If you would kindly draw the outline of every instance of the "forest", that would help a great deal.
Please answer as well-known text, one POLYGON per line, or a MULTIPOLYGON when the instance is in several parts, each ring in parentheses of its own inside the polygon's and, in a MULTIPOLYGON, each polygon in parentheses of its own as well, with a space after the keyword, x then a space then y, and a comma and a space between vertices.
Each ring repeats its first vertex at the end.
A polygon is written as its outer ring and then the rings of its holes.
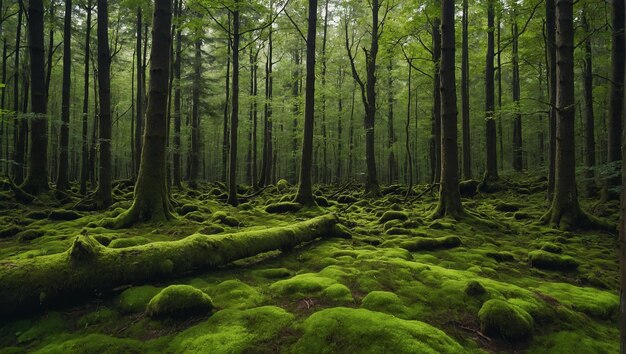
POLYGON ((626 353, 626 69, 625 0, 0 0, 0 353, 626 353))

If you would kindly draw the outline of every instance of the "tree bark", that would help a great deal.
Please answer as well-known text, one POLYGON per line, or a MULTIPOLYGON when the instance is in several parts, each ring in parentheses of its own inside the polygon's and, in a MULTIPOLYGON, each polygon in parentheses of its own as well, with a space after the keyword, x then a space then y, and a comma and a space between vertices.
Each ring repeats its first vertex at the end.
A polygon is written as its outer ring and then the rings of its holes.
POLYGON ((21 187, 25 191, 31 194, 36 194, 42 191, 48 190, 48 124, 46 115, 47 111, 45 80, 44 29, 44 13, 42 0, 30 0, 28 10, 28 27, 30 58, 31 63, 30 67, 31 109, 34 115, 31 120, 29 137, 28 166, 26 179, 21 187))
POLYGON ((72 12, 72 0, 66 0, 65 5, 64 32, 63 72, 62 93, 62 109, 61 118, 62 122, 60 130, 59 151, 59 161, 57 175, 57 182, 56 186, 57 190, 65 191, 68 187, 68 173, 69 167, 68 162, 70 111, 70 96, 71 74, 71 42, 72 24, 71 20, 72 12))
POLYGON ((167 100, 169 80, 170 60, 169 50, 171 45, 172 0, 156 0, 153 22, 148 103, 146 115, 146 127, 144 137, 142 158, 134 194, 134 200, 132 206, 116 218, 104 220, 103 225, 108 227, 117 228, 127 227, 137 222, 142 222, 158 220, 168 220, 172 218, 167 183, 166 158, 167 108, 167 100))
POLYGON ((462 25, 463 29, 462 38, 462 76, 461 85, 462 107, 462 119, 463 163, 463 177, 466 179, 472 179, 471 162, 470 135, 470 119, 469 96, 469 63, 468 18, 468 0, 463 0, 463 16, 462 25))
POLYGON ((396 183, 398 178, 398 166, 394 152, 394 146, 397 140, 393 123, 394 119, 394 101, 393 80, 392 73, 393 69, 392 58, 392 53, 390 52, 389 62, 387 67, 388 71, 388 78, 387 82, 388 88, 387 96, 388 114, 388 147, 389 151, 388 160, 388 178, 389 184, 396 183))
POLYGON ((273 152, 272 131, 273 127, 271 117, 272 119, 272 107, 273 85, 272 69, 273 67, 273 29, 271 24, 269 28, 268 50, 268 54, 266 62, 265 79, 265 94, 264 117, 264 143, 262 157, 261 176, 259 180, 259 188, 272 183, 272 166, 273 152))
POLYGON ((98 92, 100 103, 100 109, 98 122, 99 126, 99 142, 98 186, 95 195, 96 207, 100 209, 105 208, 112 204, 111 178, 111 103, 110 80, 110 61, 111 61, 108 37, 108 3, 104 0, 98 0, 98 28, 97 32, 98 42, 98 92))
MULTIPOLYGON (((230 83, 231 75, 230 71, 231 65, 231 57, 232 43, 231 34, 228 32, 227 49, 227 64, 225 80, 225 100, 223 114, 223 126, 222 149, 222 175, 221 180, 226 183, 227 179, 228 164, 229 140, 229 130, 228 123, 229 117, 228 113, 231 98, 230 97, 231 92, 230 83)), ((229 12, 228 17, 228 30, 231 31, 231 16, 229 12)))
MULTIPOLYGON (((173 186, 179 189, 182 189, 181 176, 181 107, 182 103, 181 92, 181 77, 182 55, 182 31, 181 26, 177 26, 176 33, 176 47, 175 52, 174 75, 174 125, 173 148, 173 186)), ((179 3, 178 15, 182 16, 182 0, 179 3)))
POLYGON ((549 144, 550 148, 548 186, 547 196, 548 200, 552 200, 555 186, 556 164, 556 150, 557 112, 556 108, 557 72, 556 45, 556 30, 555 7, 555 0, 546 0, 546 43, 548 54, 548 62, 549 82, 548 80, 550 110, 549 121, 550 140, 549 144))
MULTIPOLYGON (((592 54, 592 47, 591 38, 589 35, 585 41, 585 54, 583 71, 585 106, 585 164, 586 168, 585 177, 585 194, 590 197, 595 194, 595 124, 593 102, 593 77, 592 54)), ((582 18, 582 23, 586 33, 590 34, 591 30, 587 21, 587 16, 584 12, 582 18)))
POLYGON ((199 162, 199 116, 200 94, 202 63, 201 49, 202 45, 201 39, 197 39, 195 43, 194 70, 192 97, 191 131, 190 139, 191 137, 190 161, 188 181, 190 187, 194 189, 197 187, 197 183, 199 162))
MULTIPOLYGON (((327 105, 326 98, 326 83, 327 61, 327 55, 326 51, 327 43, 328 21, 328 0, 325 0, 325 9, 323 33, 322 48, 322 71, 321 76, 322 94, 321 101, 322 99, 321 127, 323 150, 323 158, 321 170, 322 170, 322 178, 321 180, 323 184, 327 184, 330 180, 329 175, 328 156, 328 140, 327 133, 326 110, 327 105)), ((307 46, 307 66, 309 61, 308 50, 308 43, 307 46)), ((311 21, 310 12, 309 14, 309 21, 311 21)), ((317 0, 314 5, 317 7, 317 0)), ((310 2, 308 6, 312 6, 310 2)), ((309 32, 311 29, 309 26, 309 32)))
POLYGON ((142 40, 143 36, 142 32, 143 26, 143 18, 141 5, 137 7, 136 26, 136 47, 135 51, 136 55, 136 68, 137 82, 136 101, 135 105, 137 110, 136 115, 134 138, 135 145, 134 148, 133 165, 134 177, 136 178, 139 172, 139 165, 141 160, 142 140, 144 116, 144 112, 143 108, 144 104, 144 96, 143 92, 144 88, 142 74, 143 76, 142 61, 142 40))
POLYGON ((86 30, 84 50, 85 50, 84 67, 83 105, 82 110, 82 153, 81 172, 80 193, 85 196, 87 188, 86 186, 89 173, 89 153, 88 130, 89 97, 90 46, 91 36, 92 8, 92 0, 88 0, 86 9, 87 11, 86 30))
POLYGON ((240 91, 239 84, 239 70, 240 24, 239 0, 235 0, 235 6, 237 10, 233 11, 233 20, 232 63, 233 67, 232 76, 232 108, 230 124, 230 142, 228 168, 228 204, 235 206, 239 204, 237 196, 237 163, 238 141, 239 95, 240 91))
MULTIPOLYGON (((294 200, 306 206, 316 206, 312 191, 312 179, 313 141, 315 109, 315 63, 316 59, 315 55, 316 47, 317 0, 308 0, 308 19, 306 69, 305 115, 304 124, 304 131, 298 191, 294 200)), ((326 1, 326 14, 328 11, 328 1, 326 1)))
POLYGON ((458 165, 457 121, 455 71, 455 43, 454 0, 441 0, 441 64, 440 68, 441 84, 441 134, 442 138, 441 155, 441 172, 439 202, 432 216, 436 218, 447 216, 458 218, 462 217, 464 213, 459 190, 458 165))
POLYGON ((513 122, 513 162, 512 164, 515 171, 521 171, 523 168, 522 131, 522 118, 520 108, 520 85, 519 62, 519 52, 518 48, 519 38, 519 34, 515 10, 513 11, 512 38, 512 67, 513 71, 512 80, 512 86, 513 101, 515 106, 515 110, 513 122))
MULTIPOLYGON (((433 101, 430 148, 431 172, 432 184, 440 180, 441 166, 441 107, 440 84, 441 86, 440 73, 441 43, 440 17, 433 18, 432 33, 433 44, 432 57, 434 65, 433 94, 433 101)), ((436 0, 436 5, 440 6, 440 1, 436 0)))
POLYGON ((488 9, 487 14, 488 18, 487 47, 485 77, 485 94, 486 150, 486 169, 484 177, 484 183, 488 183, 491 181, 498 179, 497 152, 497 142, 496 123, 494 115, 495 111, 495 94, 494 75, 495 71, 494 66, 494 10, 494 0, 488 0, 488 9))
POLYGON ((14 160, 13 177, 13 181, 17 184, 21 184, 24 179, 24 151, 25 143, 22 138, 24 134, 24 130, 26 123, 19 115, 19 93, 20 57, 21 35, 23 12, 23 4, 20 0, 18 8, 15 44, 13 90, 13 113, 15 118, 13 127, 14 147, 13 155, 12 159, 14 160))

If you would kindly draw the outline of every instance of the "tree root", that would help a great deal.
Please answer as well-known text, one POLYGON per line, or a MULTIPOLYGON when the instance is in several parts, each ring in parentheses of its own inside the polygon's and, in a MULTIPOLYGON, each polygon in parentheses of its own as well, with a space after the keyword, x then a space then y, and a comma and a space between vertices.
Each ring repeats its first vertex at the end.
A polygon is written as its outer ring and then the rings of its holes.
POLYGON ((600 230, 612 233, 616 232, 618 226, 616 225, 589 214, 583 211, 580 207, 566 208, 567 210, 556 211, 555 207, 551 207, 548 212, 541 217, 540 222, 545 225, 550 225, 564 231, 570 231, 578 229, 589 230, 600 230))
POLYGON ((115 249, 107 248, 85 233, 76 237, 70 249, 64 253, 25 259, 0 261, 0 316, 41 309, 61 300, 79 296, 92 296, 96 293, 109 291, 121 285, 145 283, 152 280, 178 276, 198 271, 214 269, 236 260, 275 250, 289 249, 321 237, 350 237, 349 231, 339 225, 337 217, 329 214, 287 226, 229 234, 208 236, 200 234, 195 234, 180 240, 168 242, 156 242, 145 245, 115 249))

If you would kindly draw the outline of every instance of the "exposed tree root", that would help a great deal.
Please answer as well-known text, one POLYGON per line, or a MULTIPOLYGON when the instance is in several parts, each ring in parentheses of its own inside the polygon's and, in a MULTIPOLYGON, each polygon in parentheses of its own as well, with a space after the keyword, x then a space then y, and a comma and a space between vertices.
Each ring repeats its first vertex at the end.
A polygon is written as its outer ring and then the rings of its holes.
POLYGON ((617 228, 617 225, 610 223, 585 212, 579 207, 570 207, 558 210, 553 207, 551 207, 548 212, 541 217, 540 222, 546 225, 550 225, 564 231, 569 231, 579 229, 590 229, 601 230, 609 232, 616 232, 617 228))
POLYGON ((105 292, 122 285, 146 283, 151 280, 177 276, 203 270, 214 269, 236 260, 279 249, 290 249, 300 244, 322 237, 350 237, 349 233, 338 223, 338 219, 333 215, 325 215, 302 222, 287 226, 229 234, 208 236, 200 234, 195 234, 181 240, 168 242, 157 242, 146 245, 115 249, 111 249, 101 245, 86 233, 76 237, 70 249, 64 253, 27 259, 0 261, 0 316, 40 309, 60 300, 78 296, 92 296, 96 293, 105 292))

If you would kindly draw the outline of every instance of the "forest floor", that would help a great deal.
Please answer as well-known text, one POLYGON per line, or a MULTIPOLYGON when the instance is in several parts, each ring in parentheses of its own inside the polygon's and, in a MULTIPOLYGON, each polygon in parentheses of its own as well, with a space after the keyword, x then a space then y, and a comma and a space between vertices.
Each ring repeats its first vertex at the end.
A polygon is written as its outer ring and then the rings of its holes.
MULTIPOLYGON (((512 352, 535 353, 616 353, 618 349, 618 236, 601 232, 564 232, 539 224, 539 219, 547 207, 544 192, 530 193, 545 188, 545 182, 530 176, 517 176, 518 189, 466 198, 463 205, 488 222, 427 219, 436 202, 434 194, 426 194, 411 204, 404 202, 403 187, 384 187, 385 198, 364 200, 356 186, 331 197, 339 187, 321 188, 319 202, 329 206, 283 214, 268 214, 264 208, 295 191, 281 182, 236 209, 220 201, 221 188, 214 184, 200 186, 196 191, 173 192, 180 216, 170 223, 141 225, 125 230, 109 230, 99 227, 89 227, 89 234, 107 247, 129 247, 160 241, 178 240, 195 233, 216 234, 286 225, 328 213, 336 213, 354 236, 350 239, 330 238, 314 241, 289 250, 275 251, 240 260, 222 268, 146 284, 129 284, 87 299, 72 299, 42 312, 0 320, 0 353, 89 353, 190 352, 233 353, 237 352, 348 353, 453 353, 512 352), (147 303, 165 287, 182 283, 199 289, 211 297, 215 309, 182 318, 152 318, 146 311, 147 303)), ((115 188, 119 202, 107 213, 62 211, 72 205, 48 202, 23 205, 3 199, 0 224, 14 229, 0 231, 0 265, 17 260, 65 252, 83 228, 120 213, 131 204, 132 186, 115 188)), ((618 215, 618 204, 582 199, 584 209, 616 223, 618 215)))

